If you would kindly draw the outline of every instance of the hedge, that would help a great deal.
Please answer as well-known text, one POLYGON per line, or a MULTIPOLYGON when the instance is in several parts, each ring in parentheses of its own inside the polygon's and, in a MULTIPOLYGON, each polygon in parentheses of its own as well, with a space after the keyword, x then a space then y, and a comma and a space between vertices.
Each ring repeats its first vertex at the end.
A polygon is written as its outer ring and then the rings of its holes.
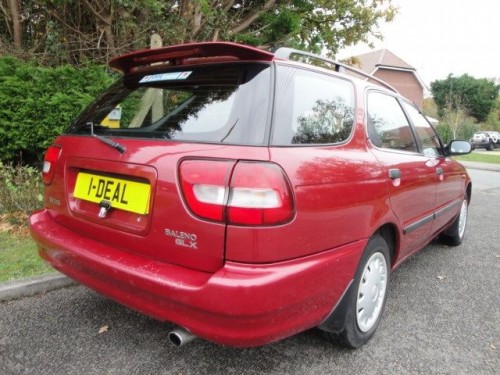
POLYGON ((53 68, 37 66, 34 62, 25 62, 9 56, 0 58, 0 161, 7 163, 32 163, 42 160, 45 150, 56 136, 62 133, 80 111, 92 101, 98 93, 105 89, 113 80, 104 67, 92 65, 82 68, 66 65, 53 68))

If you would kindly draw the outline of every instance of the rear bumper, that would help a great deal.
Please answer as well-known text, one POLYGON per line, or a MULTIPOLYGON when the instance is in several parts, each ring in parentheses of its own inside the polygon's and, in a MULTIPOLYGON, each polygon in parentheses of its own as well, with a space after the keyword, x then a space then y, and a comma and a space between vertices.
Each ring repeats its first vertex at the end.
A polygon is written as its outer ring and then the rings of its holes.
POLYGON ((215 273, 202 272, 172 264, 165 263, 109 246, 86 237, 57 223, 47 211, 43 210, 32 215, 30 221, 32 236, 38 245, 40 255, 55 268, 74 279, 127 306, 159 320, 173 322, 208 340, 227 345, 244 347, 261 345, 278 340, 319 325, 330 313, 349 285, 366 242, 360 241, 332 250, 293 260, 269 264, 247 264, 228 262, 215 273))

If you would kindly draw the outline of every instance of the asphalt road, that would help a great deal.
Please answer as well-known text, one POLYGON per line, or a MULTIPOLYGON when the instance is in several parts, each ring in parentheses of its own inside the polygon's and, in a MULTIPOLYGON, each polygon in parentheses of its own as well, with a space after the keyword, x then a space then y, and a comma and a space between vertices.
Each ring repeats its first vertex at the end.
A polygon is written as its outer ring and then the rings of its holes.
POLYGON ((342 349, 325 341, 317 331, 313 330, 265 347, 250 349, 235 349, 197 340, 179 349, 167 343, 167 333, 173 325, 158 322, 131 311, 81 286, 74 287, 0 304, 0 374, 156 374, 188 375, 193 374, 500 374, 500 173, 471 170, 474 187, 466 238, 463 244, 456 248, 444 247, 434 242, 406 262, 392 275, 388 303, 383 320, 375 337, 365 346, 357 350, 342 349), (106 326, 109 330, 99 333, 99 329, 106 326))

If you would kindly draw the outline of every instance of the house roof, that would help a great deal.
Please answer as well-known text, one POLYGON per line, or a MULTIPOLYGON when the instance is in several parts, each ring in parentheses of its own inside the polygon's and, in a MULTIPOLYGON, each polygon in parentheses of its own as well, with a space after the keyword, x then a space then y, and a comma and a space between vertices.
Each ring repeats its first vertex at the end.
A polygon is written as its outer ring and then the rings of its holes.
POLYGON ((415 70, 415 68, 410 65, 390 51, 386 49, 382 49, 356 56, 359 61, 360 67, 361 70, 369 74, 373 74, 379 67, 392 68, 398 68, 408 70, 415 70))
POLYGON ((359 69, 370 75, 374 75, 377 70, 381 69, 405 71, 412 72, 423 89, 427 89, 426 86, 418 75, 415 68, 403 60, 387 49, 377 50, 356 56, 359 62, 359 69))

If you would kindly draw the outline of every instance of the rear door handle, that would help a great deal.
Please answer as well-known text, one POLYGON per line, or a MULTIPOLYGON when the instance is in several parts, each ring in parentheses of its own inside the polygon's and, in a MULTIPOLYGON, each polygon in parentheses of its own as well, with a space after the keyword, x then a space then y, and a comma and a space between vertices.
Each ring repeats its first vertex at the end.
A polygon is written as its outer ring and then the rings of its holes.
POLYGON ((389 178, 395 180, 393 179, 401 178, 401 171, 398 169, 389 169, 389 178))

